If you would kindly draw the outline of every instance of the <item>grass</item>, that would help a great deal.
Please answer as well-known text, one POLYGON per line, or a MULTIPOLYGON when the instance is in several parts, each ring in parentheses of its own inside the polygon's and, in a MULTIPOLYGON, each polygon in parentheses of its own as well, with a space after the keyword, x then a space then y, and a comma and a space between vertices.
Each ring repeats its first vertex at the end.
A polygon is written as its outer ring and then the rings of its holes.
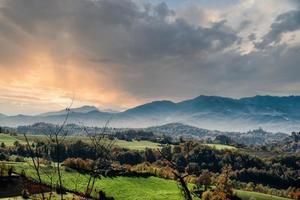
MULTIPOLYGON (((115 145, 120 147, 122 148, 126 148, 134 150, 143 150, 146 148, 151 148, 155 149, 160 148, 160 145, 161 144, 148 141, 135 141, 137 140, 130 141, 120 140, 116 140, 115 145)), ((89 142, 89 138, 85 136, 67 136, 67 137, 66 141, 70 142, 74 142, 78 140, 84 141, 85 142, 89 142)), ((43 135, 29 135, 27 136, 29 141, 46 141, 47 139, 47 137, 43 135)), ((13 142, 17 140, 22 142, 25 143, 25 140, 23 135, 11 136, 8 135, 10 137, 10 141, 12 141, 12 143, 8 143, 7 147, 13 145, 13 142)), ((1 135, 0 137, 0 144, 1 142, 1 135)), ((0 134, 2 135, 6 135, 7 134, 0 134)))
MULTIPOLYGON (((98 191, 101 190, 105 191, 106 194, 113 197, 117 200, 164 200, 162 199, 177 200, 182 199, 179 191, 176 182, 172 180, 168 180, 156 177, 150 177, 146 178, 140 177, 127 177, 120 176, 116 177, 103 177, 95 182, 95 187, 98 191)), ((78 191, 84 192, 88 179, 88 175, 80 174, 75 171, 67 171, 63 170, 63 183, 66 188, 78 191)), ((236 190, 237 195, 244 200, 248 200, 252 199, 259 200, 290 200, 287 198, 280 197, 254 192, 236 190)), ((11 163, 15 168, 16 171, 20 172, 25 169, 26 175, 31 177, 36 178, 34 170, 28 163, 11 163)), ((43 180, 48 183, 50 183, 50 179, 46 175, 42 175, 43 180)), ((54 176, 54 180, 53 183, 56 183, 58 177, 54 176)))
POLYGON ((218 150, 225 150, 226 149, 233 150, 238 149, 236 147, 228 145, 216 144, 204 144, 204 145, 214 148, 218 150))
MULTIPOLYGON (((148 141, 139 141, 135 140, 131 141, 120 140, 116 140, 115 145, 120 147, 123 148, 127 148, 133 150, 143 150, 146 148, 150 148, 155 149, 160 148, 160 144, 148 141)), ((11 136, 4 134, 0 134, 0 142, 2 142, 1 137, 2 139, 1 135, 9 137, 9 139, 7 143, 4 141, 7 146, 9 146, 13 145, 14 141, 19 140, 17 141, 25 143, 23 135, 11 136)), ((228 145, 216 144, 203 144, 205 145, 214 148, 218 150, 222 150, 227 149, 234 150, 237 148, 236 147, 228 145)), ((47 140, 46 136, 42 135, 29 135, 27 136, 30 142, 31 141, 45 141, 47 140)), ((89 142, 89 139, 85 136, 68 136, 66 141, 72 142, 76 142, 74 141, 80 140, 89 142)))
MULTIPOLYGON (((120 140, 116 140, 115 145, 120 147, 123 148, 127 148, 133 150, 143 150, 146 148, 150 148, 155 149, 160 148, 160 144, 148 141, 139 141, 135 140, 131 141, 120 140)), ((0 134, 0 143, 4 142, 6 146, 13 146, 14 141, 18 141, 21 143, 25 143, 25 140, 23 135, 11 136, 7 134, 0 134)), ((237 149, 236 147, 228 145, 216 144, 204 144, 204 145, 220 150, 228 149, 233 150, 237 149)), ((30 142, 31 141, 45 141, 47 140, 46 136, 42 135, 29 135, 27 136, 30 142)), ((72 142, 76 142, 74 141, 80 140, 89 142, 89 139, 85 136, 68 136, 66 141, 72 142)))
POLYGON ((249 199, 254 200, 254 199, 257 200, 289 200, 291 199, 276 196, 272 195, 265 194, 261 193, 255 192, 246 191, 236 190, 237 195, 244 200, 251 200, 249 199))
POLYGON ((141 178, 142 177, 137 178, 127 177, 119 177, 115 178, 106 178, 101 181, 97 181, 96 187, 105 191, 109 195, 114 197, 117 199, 128 199, 137 200, 142 199, 151 200, 158 199, 156 200, 165 199, 173 199, 175 200, 180 199, 180 194, 177 185, 175 181, 168 180, 155 177, 141 178))
POLYGON ((21 143, 25 143, 25 142, 16 138, 15 137, 8 134, 6 134, 0 133, 0 145, 2 142, 7 146, 13 146, 15 141, 19 141, 21 143))
MULTIPOLYGON (((103 190, 109 196, 113 196, 117 200, 138 200, 142 199, 147 200, 164 200, 162 199, 176 200, 181 199, 179 190, 175 181, 154 177, 142 178, 144 177, 122 177, 120 176, 116 177, 103 177, 97 180, 94 187, 98 190, 103 190)), ((66 188, 78 191, 84 192, 88 181, 88 176, 77 172, 67 171, 63 171, 63 183, 66 188)), ((27 176, 31 177, 36 178, 34 170, 29 164, 25 163, 14 163, 15 170, 18 172, 25 171, 27 176)), ((50 180, 47 176, 43 174, 42 179, 46 182, 50 184, 50 180)), ((53 183, 56 183, 58 177, 54 176, 54 180, 53 183)))
MULTIPOLYGON (((23 200, 25 199, 21 196, 13 196, 15 197, 4 198, 0 198, 0 200, 23 200)), ((64 195, 64 199, 67 200, 71 200, 75 197, 76 197, 78 196, 68 193, 64 195)), ((60 195, 56 194, 57 193, 52 193, 51 196, 51 200, 60 200, 60 195)), ((30 199, 42 199, 42 195, 40 194, 35 194, 30 196, 30 199)), ((47 199, 49 199, 50 195, 50 193, 45 193, 46 200, 47 199)))
POLYGON ((135 141, 137 140, 132 141, 128 142, 130 141, 120 140, 116 140, 115 146, 116 145, 120 147, 136 150, 144 150, 146 148, 150 148, 155 149, 160 148, 160 145, 161 144, 148 141, 135 141))

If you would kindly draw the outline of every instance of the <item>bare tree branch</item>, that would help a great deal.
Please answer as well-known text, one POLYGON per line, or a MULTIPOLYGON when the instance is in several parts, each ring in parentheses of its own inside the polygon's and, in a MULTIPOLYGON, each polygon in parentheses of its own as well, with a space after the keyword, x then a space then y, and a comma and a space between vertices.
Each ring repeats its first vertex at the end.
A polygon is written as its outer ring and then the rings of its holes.
POLYGON ((158 149, 158 151, 161 155, 171 166, 173 170, 172 171, 178 183, 179 188, 181 191, 185 199, 186 200, 192 200, 192 196, 190 191, 189 190, 188 185, 184 179, 187 175, 185 175, 181 174, 178 166, 170 159, 165 155, 162 153, 160 149, 158 149))

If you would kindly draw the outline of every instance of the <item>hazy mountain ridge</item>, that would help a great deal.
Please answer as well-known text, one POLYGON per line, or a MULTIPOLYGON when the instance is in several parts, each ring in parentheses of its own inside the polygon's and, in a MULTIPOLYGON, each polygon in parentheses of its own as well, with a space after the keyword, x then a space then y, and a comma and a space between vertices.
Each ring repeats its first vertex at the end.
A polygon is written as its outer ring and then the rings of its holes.
POLYGON ((146 128, 145 130, 150 131, 156 133, 168 135, 178 137, 184 136, 185 137, 191 137, 201 139, 213 139, 219 135, 224 135, 230 137, 234 141, 239 144, 250 145, 261 145, 284 141, 290 135, 283 133, 274 133, 268 132, 262 129, 257 129, 245 132, 232 132, 212 130, 204 129, 183 124, 179 123, 172 123, 168 124, 146 128))
MULTIPOLYGON (((73 113, 88 113, 92 111, 99 111, 99 109, 94 106, 88 106, 87 105, 77 108, 72 108, 70 111, 73 113)), ((60 110, 62 111, 53 112, 49 112, 41 114, 38 116, 42 116, 44 117, 49 116, 62 115, 66 114, 66 110, 60 110)))
MULTIPOLYGON (((287 96, 283 97, 271 96, 257 96, 238 99, 214 96, 202 96, 176 103, 169 101, 155 101, 132 108, 122 112, 103 112, 93 106, 86 106, 72 109, 69 118, 69 123, 82 123, 89 126, 102 126, 106 120, 111 119, 111 126, 116 127, 125 127, 140 128, 178 122, 207 129, 227 131, 246 131, 261 127, 267 130, 275 132, 288 132, 300 130, 300 96, 287 96)), ((13 116, 4 116, 0 117, 0 125, 5 126, 13 126, 33 124, 37 122, 60 123, 65 118, 66 110, 55 112, 50 112, 34 116, 19 115, 13 116)))
MULTIPOLYGON (((153 133, 156 135, 164 135, 172 138, 175 140, 179 140, 180 137, 197 139, 207 141, 211 141, 215 140, 217 136, 221 136, 221 135, 229 137, 234 143, 239 144, 248 145, 246 146, 254 145, 254 146, 280 143, 286 144, 285 140, 286 140, 290 137, 288 134, 280 133, 274 133, 268 132, 262 129, 257 129, 245 132, 232 132, 212 130, 205 129, 192 126, 180 123, 171 123, 158 126, 154 126, 141 129, 142 128, 134 128, 130 129, 126 128, 109 128, 108 132, 113 134, 118 132, 122 133, 131 130, 153 133)), ((57 128, 54 124, 41 122, 42 123, 36 123, 32 125, 22 126, 18 126, 17 128, 13 128, 3 127, 3 129, 22 134, 50 134, 49 130, 56 130, 57 128)), ((83 125, 73 124, 68 124, 64 127, 64 131, 67 131, 69 135, 85 135, 86 133, 83 129, 83 125)), ((84 127, 92 131, 96 130, 102 132, 102 127, 84 127)))

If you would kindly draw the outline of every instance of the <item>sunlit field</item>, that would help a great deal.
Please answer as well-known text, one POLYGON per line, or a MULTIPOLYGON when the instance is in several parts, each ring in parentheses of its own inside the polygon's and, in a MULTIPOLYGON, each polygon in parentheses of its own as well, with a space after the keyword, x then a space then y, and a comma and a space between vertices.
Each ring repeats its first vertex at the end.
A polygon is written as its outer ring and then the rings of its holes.
MULTIPOLYGON (((176 182, 174 181, 151 176, 146 178, 144 177, 128 177, 124 176, 108 177, 102 177, 96 181, 95 186, 96 190, 94 191, 93 195, 97 195, 97 191, 102 190, 109 196, 113 196, 117 200, 163 200, 167 199, 174 200, 178 200, 182 199, 182 197, 176 182)), ((77 171, 68 169, 69 170, 63 170, 63 185, 68 189, 84 192, 85 191, 89 176, 84 174, 78 173, 77 171)), ((288 200, 288 198, 278 197, 261 193, 237 190, 235 190, 238 197, 242 198, 242 200, 248 200, 252 199, 261 200, 288 200)), ((30 166, 30 161, 26 163, 7 162, 8 165, 12 165, 16 171, 16 172, 20 173, 23 169, 27 176, 37 179, 33 166, 30 166)), ((56 184, 58 177, 52 173, 50 168, 43 167, 43 171, 42 178, 44 183, 51 184, 56 184), (45 175, 46 172, 49 175, 45 175)), ((67 195, 70 197, 73 195, 67 195)))
MULTIPOLYGON (((115 141, 115 145, 122 148, 126 148, 134 150, 142 150, 146 148, 151 148, 155 149, 160 148, 160 144, 148 141, 139 141, 135 140, 131 141, 120 140, 116 139, 115 141)), ((25 143, 25 139, 23 135, 11 136, 7 134, 0 134, 0 145, 2 142, 7 146, 13 146, 15 141, 17 141, 21 143, 25 143)), ((72 142, 80 140, 89 143, 90 141, 88 137, 84 136, 67 136, 66 142, 72 142)), ((42 135, 29 135, 27 136, 30 142, 39 141, 47 141, 47 137, 42 135)))

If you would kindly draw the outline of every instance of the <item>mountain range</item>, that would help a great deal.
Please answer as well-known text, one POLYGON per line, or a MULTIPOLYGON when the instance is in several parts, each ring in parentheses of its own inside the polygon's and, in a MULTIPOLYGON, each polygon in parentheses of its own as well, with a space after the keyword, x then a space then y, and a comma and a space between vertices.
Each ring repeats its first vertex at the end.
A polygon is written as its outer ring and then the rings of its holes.
MULTIPOLYGON (((102 111, 93 106, 86 106, 71 109, 68 121, 70 123, 81 123, 90 126, 103 126, 106 121, 110 119, 110 126, 115 127, 143 128, 150 126, 154 126, 177 122, 212 130, 231 131, 247 131, 251 129, 256 129, 260 127, 266 130, 276 132, 284 132, 288 133, 292 131, 299 131, 300 127, 300 96, 286 96, 282 97, 276 96, 257 96, 237 99, 215 96, 201 96, 176 103, 171 101, 155 101, 138 106, 121 112, 109 111, 102 111)), ((32 124, 38 122, 45 122, 58 124, 62 122, 66 114, 66 110, 60 110, 62 111, 50 112, 32 116, 26 115, 7 116, 0 113, 0 126, 15 126, 32 124)))

